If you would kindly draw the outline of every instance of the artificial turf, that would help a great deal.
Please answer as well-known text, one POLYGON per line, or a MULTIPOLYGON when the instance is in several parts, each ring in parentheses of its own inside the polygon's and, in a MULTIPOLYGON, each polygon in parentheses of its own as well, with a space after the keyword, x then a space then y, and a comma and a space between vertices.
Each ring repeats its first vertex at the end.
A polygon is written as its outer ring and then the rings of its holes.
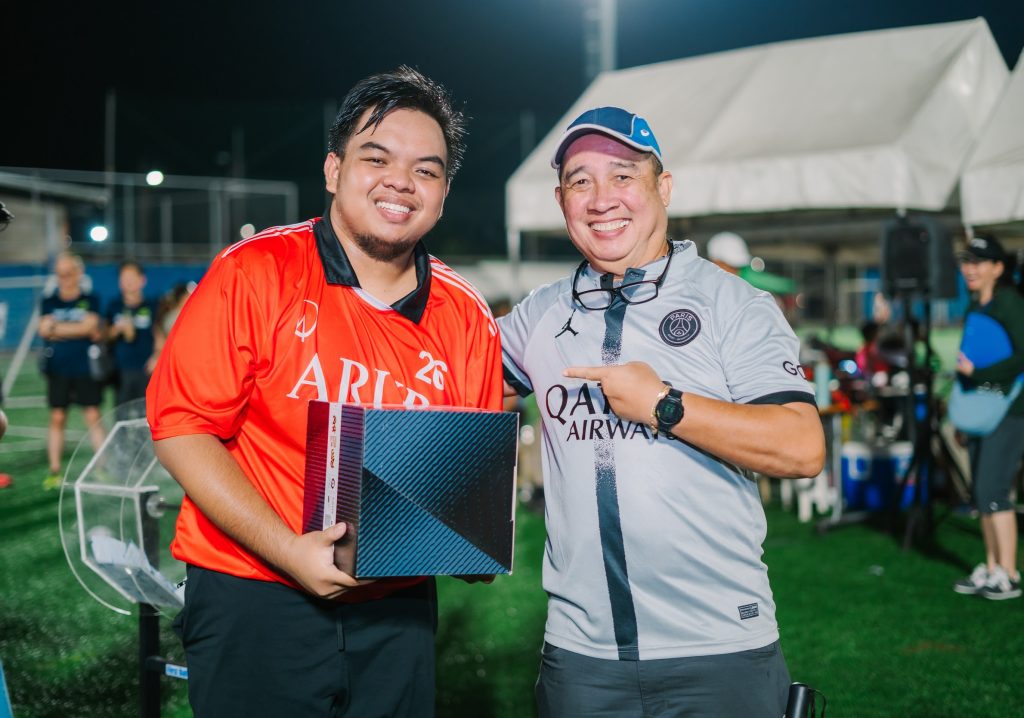
MULTIPOLYGON (((904 552, 901 533, 891 534, 881 516, 872 524, 849 526, 822 534, 775 505, 768 505, 769 533, 765 546, 785 652, 793 678, 817 688, 827 696, 829 717, 899 716, 929 718, 1024 714, 1015 696, 1024 670, 1024 599, 996 602, 954 594, 950 585, 983 556, 977 520, 937 505, 935 535, 904 552)), ((67 568, 57 529, 58 492, 44 492, 40 485, 47 465, 36 431, 45 425, 46 411, 26 397, 41 395, 41 383, 30 378, 19 382, 7 410, 13 429, 0 444, 0 472, 12 474, 14 487, 0 490, 0 651, 16 718, 137 716, 135 617, 115 614, 86 595, 67 568)), ((438 634, 438 717, 524 718, 533 715, 532 689, 543 631, 545 599, 539 583, 544 534, 542 517, 521 506, 518 514, 515 574, 486 585, 439 580, 441 612, 438 634)), ((190 716, 183 682, 164 679, 164 716, 190 716)), ((164 620, 164 653, 180 659, 182 652, 164 620)), ((77 412, 72 415, 72 429, 82 430, 77 412)))

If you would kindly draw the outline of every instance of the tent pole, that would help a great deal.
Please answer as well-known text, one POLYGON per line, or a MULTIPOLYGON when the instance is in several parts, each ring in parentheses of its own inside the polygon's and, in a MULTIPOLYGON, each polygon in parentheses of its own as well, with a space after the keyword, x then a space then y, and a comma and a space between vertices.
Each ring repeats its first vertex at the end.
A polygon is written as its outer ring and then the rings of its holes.
POLYGON ((517 228, 507 228, 507 250, 510 269, 509 299, 512 304, 516 303, 521 299, 523 295, 521 283, 521 234, 517 228))
POLYGON ((828 330, 828 341, 832 343, 832 336, 836 326, 838 294, 839 289, 838 282, 837 249, 835 245, 826 245, 824 249, 825 290, 824 294, 826 319, 828 330))

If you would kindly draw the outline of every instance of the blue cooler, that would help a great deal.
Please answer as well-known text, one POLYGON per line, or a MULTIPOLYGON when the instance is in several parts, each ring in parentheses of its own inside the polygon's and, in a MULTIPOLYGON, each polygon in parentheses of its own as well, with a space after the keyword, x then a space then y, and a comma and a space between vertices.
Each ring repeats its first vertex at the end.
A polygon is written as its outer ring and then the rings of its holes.
POLYGON ((850 510, 863 510, 867 505, 867 493, 871 469, 871 451, 868 445, 858 442, 846 442, 842 445, 841 458, 842 493, 845 507, 850 510))
MULTIPOLYGON (((877 511, 886 509, 890 506, 897 485, 907 470, 913 457, 913 445, 909 442, 897 442, 887 446, 870 447, 864 443, 848 442, 843 445, 841 456, 842 487, 845 506, 848 510, 860 510, 877 511)), ((905 487, 900 508, 905 509, 913 503, 916 476, 912 476, 905 487)))

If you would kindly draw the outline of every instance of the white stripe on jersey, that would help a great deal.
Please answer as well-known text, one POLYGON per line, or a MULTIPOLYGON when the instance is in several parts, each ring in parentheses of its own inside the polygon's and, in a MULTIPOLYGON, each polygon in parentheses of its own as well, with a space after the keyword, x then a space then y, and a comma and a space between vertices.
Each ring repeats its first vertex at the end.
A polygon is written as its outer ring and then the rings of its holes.
POLYGON ((492 314, 486 301, 476 288, 456 272, 435 257, 431 256, 431 267, 434 276, 441 281, 460 290, 472 299, 488 322, 491 336, 497 335, 497 327, 492 314))
POLYGON ((231 245, 221 254, 221 258, 228 256, 229 254, 253 241, 279 236, 302 228, 312 228, 314 220, 310 219, 302 222, 290 225, 270 227, 248 238, 239 241, 231 245))

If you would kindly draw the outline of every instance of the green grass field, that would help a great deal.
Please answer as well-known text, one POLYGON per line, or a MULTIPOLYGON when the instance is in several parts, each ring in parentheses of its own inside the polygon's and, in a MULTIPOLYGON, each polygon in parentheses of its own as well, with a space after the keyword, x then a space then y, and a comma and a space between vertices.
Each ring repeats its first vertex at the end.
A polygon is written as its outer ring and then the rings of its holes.
MULTIPOLYGON (((1016 695, 1024 669, 1024 600, 993 602, 953 594, 949 585, 983 555, 977 521, 937 507, 938 527, 933 540, 905 553, 899 540, 879 526, 857 525, 821 534, 775 505, 768 507, 769 535, 764 547, 777 602, 782 642, 794 679, 813 685, 828 696, 828 716, 859 718, 896 716, 929 718, 1023 714, 1016 695)), ((65 562, 57 529, 58 492, 44 492, 40 485, 46 466, 39 429, 45 426, 46 411, 30 397, 42 394, 42 382, 27 370, 6 407, 13 428, 0 445, 0 472, 12 474, 14 487, 0 490, 0 651, 16 718, 137 716, 135 617, 115 614, 90 598, 77 584, 65 562)), ((545 599, 539 583, 544 534, 542 518, 520 506, 514 576, 498 578, 493 585, 468 585, 447 578, 439 581, 441 612, 438 640, 438 716, 521 718, 533 716, 532 693, 543 630, 545 599)), ((164 680, 164 716, 190 716, 183 682, 164 680)), ((180 660, 182 652, 164 620, 163 652, 180 660)), ((80 415, 73 414, 72 430, 82 430, 80 415)))

